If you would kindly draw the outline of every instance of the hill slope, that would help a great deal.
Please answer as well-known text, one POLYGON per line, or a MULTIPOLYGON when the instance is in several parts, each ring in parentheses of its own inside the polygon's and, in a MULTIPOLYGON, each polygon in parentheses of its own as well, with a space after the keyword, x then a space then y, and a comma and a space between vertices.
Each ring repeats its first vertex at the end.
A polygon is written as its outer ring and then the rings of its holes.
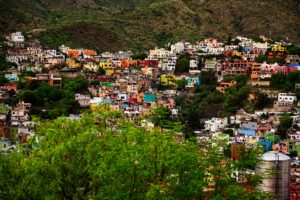
POLYGON ((157 45, 161 46, 171 41, 186 40, 194 41, 207 37, 216 37, 225 39, 229 36, 240 35, 251 36, 261 34, 277 39, 283 39, 295 42, 300 42, 300 5, 299 0, 242 0, 238 1, 230 0, 50 0, 14 0, 8 1, 0 0, 1 16, 0 21, 1 25, 0 29, 1 33, 21 28, 29 30, 33 28, 41 28, 48 27, 48 31, 40 34, 42 39, 48 38, 45 42, 50 46, 56 46, 59 41, 49 39, 60 32, 70 36, 64 38, 64 43, 78 46, 103 48, 116 50, 127 47, 132 49, 140 49, 149 48, 157 45), (77 29, 78 23, 83 23, 84 27, 77 29), (110 41, 115 41, 112 45, 110 41))

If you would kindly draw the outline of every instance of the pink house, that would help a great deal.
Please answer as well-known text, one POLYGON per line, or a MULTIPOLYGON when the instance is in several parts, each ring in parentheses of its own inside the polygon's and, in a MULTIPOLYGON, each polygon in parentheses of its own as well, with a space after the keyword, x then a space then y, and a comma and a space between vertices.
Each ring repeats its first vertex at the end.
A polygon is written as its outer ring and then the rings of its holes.
POLYGON ((271 72, 273 74, 280 73, 278 72, 283 72, 284 74, 288 74, 290 72, 297 71, 297 68, 295 67, 281 66, 276 63, 275 64, 271 64, 263 63, 260 68, 261 68, 262 73, 263 72, 271 72))

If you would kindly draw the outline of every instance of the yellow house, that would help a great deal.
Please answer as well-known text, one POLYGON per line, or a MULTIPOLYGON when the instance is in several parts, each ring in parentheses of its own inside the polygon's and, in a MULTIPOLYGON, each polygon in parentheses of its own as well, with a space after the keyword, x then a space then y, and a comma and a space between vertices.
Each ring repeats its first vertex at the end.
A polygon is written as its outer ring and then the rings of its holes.
POLYGON ((243 56, 244 53, 242 52, 235 51, 234 54, 234 56, 241 56, 239 57, 243 56))
POLYGON ((100 61, 99 63, 99 67, 103 68, 103 69, 112 67, 112 62, 106 61, 100 61))
POLYGON ((104 69, 105 70, 105 74, 109 76, 113 74, 115 70, 115 68, 113 66, 112 62, 106 61, 100 61, 99 63, 99 67, 104 69))
POLYGON ((80 68, 81 67, 80 63, 77 63, 75 59, 73 59, 67 58, 66 61, 66 65, 70 68, 80 68))
POLYGON ((172 85, 176 85, 176 77, 173 75, 166 75, 164 74, 160 76, 160 82, 163 83, 172 85))
POLYGON ((272 46, 272 51, 277 52, 282 52, 286 51, 286 47, 282 45, 276 45, 272 46))

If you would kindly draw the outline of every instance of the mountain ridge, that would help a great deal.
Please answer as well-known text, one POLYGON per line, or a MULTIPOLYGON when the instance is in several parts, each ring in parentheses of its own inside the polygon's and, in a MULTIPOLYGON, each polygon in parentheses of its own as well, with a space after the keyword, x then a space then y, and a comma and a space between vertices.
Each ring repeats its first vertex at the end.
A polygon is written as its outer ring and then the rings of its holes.
POLYGON ((277 40, 283 39, 288 41, 300 43, 300 4, 299 0, 256 0, 250 1, 242 0, 238 1, 228 0, 142 0, 109 0, 52 0, 14 0, 8 1, 0 0, 1 14, 0 25, 0 33, 4 34, 10 31, 21 30, 29 30, 35 28, 48 28, 48 30, 38 35, 46 45, 53 47, 57 46, 59 41, 53 42, 49 39, 54 32, 61 32, 65 34, 64 30, 73 30, 75 37, 65 38, 65 43, 90 48, 99 48, 92 43, 99 43, 103 46, 106 42, 106 38, 115 37, 115 40, 122 43, 119 47, 117 42, 110 47, 105 46, 105 49, 117 50, 122 48, 135 49, 140 49, 151 48, 155 46, 163 46, 169 42, 183 40, 194 41, 208 37, 214 37, 225 40, 230 36, 241 35, 249 36, 260 35, 265 35, 277 40), (78 23, 83 23, 86 28, 91 34, 83 40, 79 33, 85 29, 81 26, 77 31, 78 23), (111 36, 105 36, 103 41, 98 37, 93 37, 102 34, 111 36), (100 28, 95 28, 98 24, 100 28))

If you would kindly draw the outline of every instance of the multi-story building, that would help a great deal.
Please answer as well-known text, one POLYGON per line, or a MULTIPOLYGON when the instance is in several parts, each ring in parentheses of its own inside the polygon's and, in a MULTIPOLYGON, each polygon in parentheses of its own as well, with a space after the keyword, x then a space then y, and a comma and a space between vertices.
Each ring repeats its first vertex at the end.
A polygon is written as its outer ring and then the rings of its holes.
POLYGON ((20 122, 29 121, 30 119, 29 113, 31 105, 30 103, 26 103, 22 101, 16 105, 16 106, 12 108, 11 115, 11 121, 14 122, 20 122))
POLYGON ((210 70, 216 70, 218 62, 216 59, 211 59, 213 60, 206 60, 205 63, 203 70, 209 71, 210 70))
POLYGON ((278 96, 278 102, 281 103, 281 102, 284 103, 292 104, 296 102, 297 100, 297 98, 295 94, 291 93, 279 93, 278 96))
POLYGON ((44 82, 49 83, 49 85, 59 88, 61 91, 62 87, 62 78, 60 77, 56 77, 52 74, 37 74, 36 77, 28 77, 29 80, 32 81, 44 82))
POLYGON ((79 93, 75 94, 75 100, 78 101, 79 105, 82 107, 89 107, 90 103, 90 100, 91 98, 89 94, 82 94, 79 93))
POLYGON ((18 43, 20 42, 21 43, 25 41, 25 37, 23 36, 21 32, 14 32, 16 33, 12 33, 10 36, 10 40, 13 42, 18 43))
POLYGON ((161 65, 161 69, 165 71, 174 71, 176 66, 176 62, 177 58, 175 57, 168 57, 170 58, 166 58, 162 59, 161 65))

